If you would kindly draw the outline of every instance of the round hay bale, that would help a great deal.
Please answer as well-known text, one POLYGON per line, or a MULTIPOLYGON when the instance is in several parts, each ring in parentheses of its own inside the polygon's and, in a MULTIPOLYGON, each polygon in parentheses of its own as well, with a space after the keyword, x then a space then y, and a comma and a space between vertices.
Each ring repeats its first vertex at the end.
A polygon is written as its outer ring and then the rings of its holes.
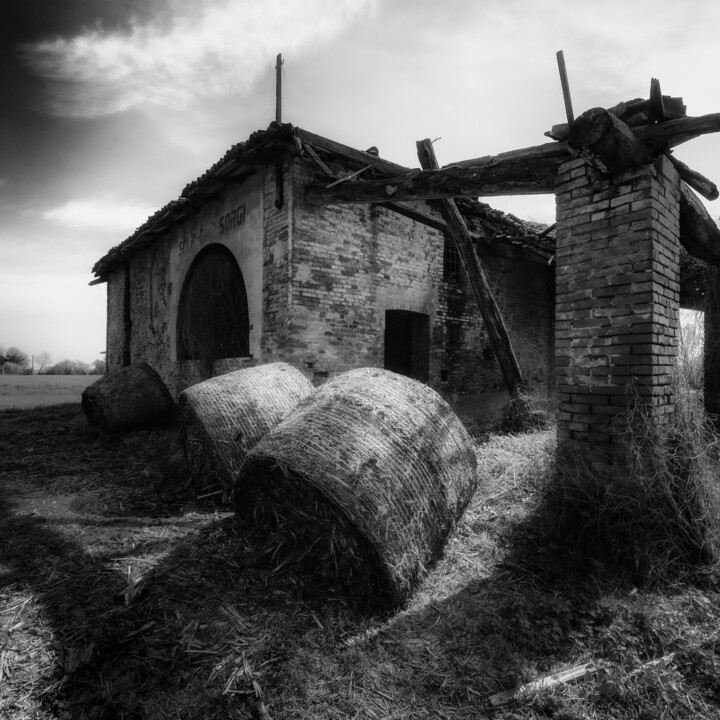
POLYGON ((353 370, 331 380, 266 436, 248 454, 236 486, 236 505, 239 512, 252 503, 256 516, 276 523, 271 549, 280 563, 299 562, 314 586, 340 586, 362 604, 399 606, 406 600, 437 557, 449 534, 470 500, 476 488, 476 458, 473 440, 448 404, 432 388, 406 377, 380 369, 353 370))
POLYGON ((218 494, 229 496, 233 489, 238 473, 248 451, 266 434, 277 425, 313 392, 313 385, 297 369, 285 363, 274 363, 240 370, 209 379, 186 389, 178 397, 181 439, 188 465, 190 481, 196 488, 208 490, 219 484, 218 494))
POLYGON ((96 427, 105 433, 126 431, 166 424, 173 422, 175 409, 174 402, 165 384, 156 371, 147 362, 139 362, 112 372, 102 377, 82 392, 82 406, 91 426, 96 427))

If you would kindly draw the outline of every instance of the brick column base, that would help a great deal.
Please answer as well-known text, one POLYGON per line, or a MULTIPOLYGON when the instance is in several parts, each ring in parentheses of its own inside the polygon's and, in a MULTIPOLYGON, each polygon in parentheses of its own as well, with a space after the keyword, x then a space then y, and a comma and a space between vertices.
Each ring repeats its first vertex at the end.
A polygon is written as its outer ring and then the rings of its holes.
POLYGON ((679 176, 664 155, 651 165, 609 179, 602 176, 580 158, 561 166, 556 185, 557 220, 556 279, 556 379, 559 397, 558 448, 579 451, 595 474, 610 475, 623 462, 624 452, 617 430, 628 408, 638 403, 654 423, 661 425, 670 421, 674 408, 674 375, 677 355, 679 304, 679 176))

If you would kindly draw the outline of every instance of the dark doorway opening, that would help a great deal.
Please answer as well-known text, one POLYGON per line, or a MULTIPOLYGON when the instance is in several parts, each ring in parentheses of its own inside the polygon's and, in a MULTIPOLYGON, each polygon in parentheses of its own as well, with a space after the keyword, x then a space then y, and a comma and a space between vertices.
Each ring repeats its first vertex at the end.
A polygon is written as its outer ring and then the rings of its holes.
POLYGON ((385 344, 384 365, 385 369, 425 382, 429 380, 429 355, 430 319, 428 315, 409 311, 395 310, 387 310, 385 316, 385 344))
POLYGON ((178 360, 200 360, 210 368, 214 360, 225 358, 241 357, 249 355, 249 323, 247 295, 241 270, 231 252, 223 246, 213 244, 201 251, 195 259, 189 271, 180 297, 177 334, 178 360))

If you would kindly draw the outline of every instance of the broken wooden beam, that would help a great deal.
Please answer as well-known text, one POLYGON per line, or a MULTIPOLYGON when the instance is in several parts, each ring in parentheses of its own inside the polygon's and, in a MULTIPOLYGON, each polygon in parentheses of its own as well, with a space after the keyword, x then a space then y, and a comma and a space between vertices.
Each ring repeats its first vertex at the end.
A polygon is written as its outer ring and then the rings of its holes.
MULTIPOLYGON (((621 102, 616 105, 606 109, 632 128, 643 127, 649 125, 652 112, 650 99, 637 99, 621 102)), ((661 95, 664 121, 687 118, 686 107, 682 98, 661 95)), ((544 133, 548 137, 561 141, 567 140, 569 130, 567 122, 554 125, 551 130, 544 133)), ((658 105, 658 101, 655 97, 653 101, 658 105)))
POLYGON ((711 201, 717 199, 719 196, 717 185, 701 174, 693 170, 688 166, 670 154, 666 155, 677 171, 681 178, 692 188, 702 196, 711 201))
POLYGON ((490 704, 494 707, 498 707, 537 691, 559 684, 564 684, 576 679, 590 677, 604 669, 592 662, 588 662, 544 677, 517 687, 515 689, 494 694, 489 698, 490 704))
POLYGON ((436 170, 416 171, 381 179, 346 184, 331 188, 320 185, 308 185, 305 191, 305 199, 312 204, 328 204, 384 202, 396 202, 412 200, 523 194, 554 194, 554 183, 560 165, 571 158, 565 145, 553 142, 542 145, 462 162, 436 170))
POLYGON ((685 141, 704 134, 720 132, 720 112, 697 117, 689 117, 679 118, 651 125, 633 127, 632 131, 636 137, 646 143, 661 143, 672 147, 685 141))
MULTIPOLYGON (((501 314, 499 308, 490 288, 483 269, 474 247, 467 227, 453 199, 445 198, 437 203, 448 226, 475 295, 487 330, 490 343, 500 365, 507 388, 512 398, 518 397, 526 391, 524 380, 501 314)), ((437 170, 439 166, 430 139, 417 141, 417 151, 421 166, 427 170, 437 170)))
POLYGON ((680 232, 680 241, 690 254, 707 262, 714 265, 720 265, 720 229, 710 215, 705 206, 693 191, 685 183, 681 183, 679 228, 680 232))
POLYGON ((607 174, 616 175, 630 169, 639 168, 652 162, 653 157, 649 150, 633 133, 631 129, 614 114, 603 108, 596 107, 582 113, 571 126, 568 137, 568 145, 591 164, 607 174))
POLYGON ((649 123, 663 122, 666 119, 664 103, 659 81, 657 78, 651 78, 651 81, 649 97, 648 118, 649 123))
POLYGON ((376 155, 359 150, 300 128, 295 128, 296 137, 303 143, 311 143, 316 150, 321 150, 346 157, 364 165, 369 165, 386 175, 402 175, 411 171, 411 169, 381 158, 376 155))

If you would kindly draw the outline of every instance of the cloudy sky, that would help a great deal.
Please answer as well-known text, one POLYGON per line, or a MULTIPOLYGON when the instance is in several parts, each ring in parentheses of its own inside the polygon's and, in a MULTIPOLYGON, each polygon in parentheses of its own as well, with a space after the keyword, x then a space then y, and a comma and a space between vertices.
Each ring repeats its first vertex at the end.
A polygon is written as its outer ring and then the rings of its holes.
MULTIPOLYGON (((575 112, 647 95, 651 77, 659 77, 663 93, 684 98, 690 116, 720 111, 720 42, 720 3, 631 0, 307 0, 1 0, 0 17, 0 344, 35 353, 49 351, 54 359, 96 360, 105 346, 105 285, 89 287, 92 264, 217 160, 232 145, 274 119, 274 63, 277 52, 284 54, 283 120, 361 149, 375 144, 384 158, 416 167, 415 140, 441 137, 435 147, 441 164, 546 142, 543 132, 566 119, 554 53, 564 50, 575 112)), ((716 181, 720 181, 720 135, 699 138, 677 149, 676 156, 716 181)), ((541 222, 554 221, 553 196, 491 199, 494 206, 541 222)), ((720 216, 717 202, 708 204, 713 217, 720 216)))

